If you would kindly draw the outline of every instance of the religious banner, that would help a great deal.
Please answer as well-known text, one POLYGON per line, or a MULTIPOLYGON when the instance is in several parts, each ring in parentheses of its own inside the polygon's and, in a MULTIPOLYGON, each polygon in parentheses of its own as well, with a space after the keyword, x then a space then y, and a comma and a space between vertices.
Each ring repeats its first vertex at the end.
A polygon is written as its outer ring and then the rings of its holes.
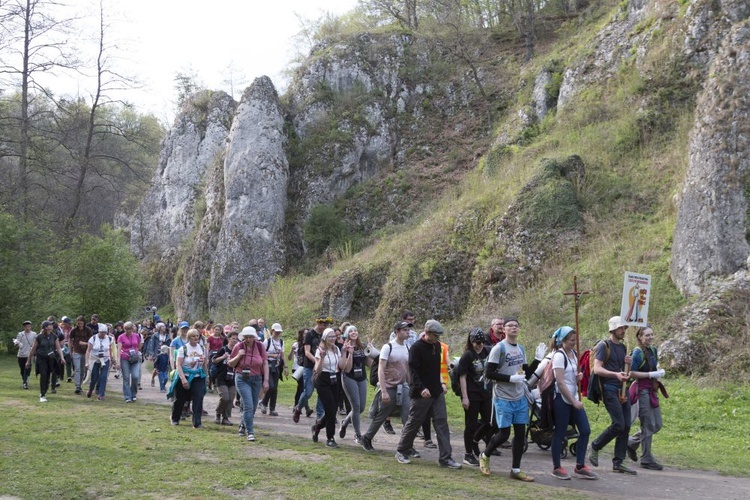
POLYGON ((624 274, 624 282, 620 315, 625 323, 630 326, 643 326, 647 325, 648 310, 650 298, 651 276, 627 271, 624 274))

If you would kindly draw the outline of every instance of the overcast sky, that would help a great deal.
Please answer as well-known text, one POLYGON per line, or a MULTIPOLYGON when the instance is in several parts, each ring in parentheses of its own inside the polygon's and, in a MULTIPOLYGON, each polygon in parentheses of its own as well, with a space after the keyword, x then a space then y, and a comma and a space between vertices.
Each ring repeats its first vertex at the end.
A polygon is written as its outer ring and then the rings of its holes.
MULTIPOLYGON (((207 88, 225 88, 223 82, 227 77, 226 69, 231 65, 238 76, 244 76, 248 86, 257 76, 268 75, 280 91, 285 87, 282 72, 296 52, 292 39, 302 29, 297 15, 308 20, 318 19, 326 13, 341 14, 354 8, 358 0, 213 0, 209 1, 189 0, 105 0, 105 16, 111 26, 108 38, 117 42, 119 57, 118 66, 141 81, 143 90, 128 91, 127 98, 144 111, 150 111, 162 119, 171 119, 176 95, 174 77, 177 72, 188 72, 191 68, 207 88)), ((96 30, 98 0, 69 0, 73 5, 93 18, 92 33, 96 30)), ((83 93, 87 84, 81 81, 65 84, 66 89, 54 89, 54 83, 49 83, 56 92, 75 92, 75 86, 83 93)), ((77 43, 85 47, 84 34, 77 43)), ((239 97, 241 89, 235 89, 235 95, 239 97)))

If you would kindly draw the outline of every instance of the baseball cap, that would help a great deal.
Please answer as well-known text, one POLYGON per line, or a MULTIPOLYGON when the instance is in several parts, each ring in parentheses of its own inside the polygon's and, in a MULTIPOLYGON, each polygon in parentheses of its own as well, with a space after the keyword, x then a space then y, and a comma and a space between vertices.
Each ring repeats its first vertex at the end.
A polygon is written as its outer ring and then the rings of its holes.
POLYGON ((71 318, 67 317, 68 316, 63 316, 61 319, 62 322, 67 324, 71 324, 72 322, 71 318))
POLYGON ((31 321, 27 320, 23 322, 22 325, 31 325, 32 323, 31 321))
POLYGON ((41 325, 42 329, 43 329, 54 324, 53 322, 44 320, 41 325))
POLYGON ((189 323, 187 321, 183 321, 179 323, 178 327, 179 329, 188 328, 190 327, 189 323))
POLYGON ((274 323, 271 328, 273 330, 277 332, 283 332, 282 327, 279 323, 274 323))
POLYGON ((411 323, 409 323, 405 321, 397 321, 394 325, 393 330, 395 331, 412 327, 414 325, 411 323))
POLYGON ((437 320, 431 319, 425 323, 425 332, 428 332, 438 334, 444 334, 444 329, 440 323, 437 320))

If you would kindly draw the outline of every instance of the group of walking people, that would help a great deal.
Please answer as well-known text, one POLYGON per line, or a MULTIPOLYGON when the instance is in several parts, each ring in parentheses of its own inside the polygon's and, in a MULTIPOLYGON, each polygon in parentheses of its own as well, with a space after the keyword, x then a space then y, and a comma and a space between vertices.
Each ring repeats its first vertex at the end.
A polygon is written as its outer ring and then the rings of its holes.
POLYGON ((566 326, 556 329, 548 346, 543 343, 536 348, 533 361, 528 363, 525 347, 519 343, 520 323, 517 318, 495 318, 487 335, 479 328, 471 329, 456 367, 449 367, 448 345, 440 341, 445 329, 436 319, 427 320, 421 333, 414 330, 414 313, 406 310, 381 349, 363 341, 356 326, 347 323, 336 329, 330 317, 318 317, 314 328, 301 330, 286 357, 280 323, 268 329, 254 320, 247 326, 179 322, 171 331, 161 322, 145 337, 132 322, 121 323, 119 335, 93 315, 89 324, 82 315, 66 332, 62 327, 73 322, 64 317, 59 325, 52 317, 42 323, 39 335, 31 330, 31 321, 26 321, 16 339, 23 389, 28 389, 32 362, 40 379, 40 402, 45 402, 48 390, 55 392, 58 374, 71 356, 76 394, 82 394, 84 381, 88 381, 88 398, 96 391, 98 400, 104 400, 109 369, 120 366, 123 379, 123 398, 127 404, 137 401, 145 345, 149 346, 148 358, 153 360, 152 386, 158 376, 160 390, 173 400, 170 421, 174 426, 190 416, 194 428, 203 428, 203 400, 208 389, 219 393, 214 423, 232 426, 232 409, 238 402, 242 412, 238 433, 248 441, 255 441, 254 417, 258 408, 264 415, 277 416, 278 382, 291 371, 298 385, 292 413, 293 422, 299 422, 302 412, 316 417, 310 429, 315 443, 325 429, 326 447, 337 448, 336 435, 337 415, 343 415, 338 434, 343 439, 351 425, 355 442, 367 451, 374 451, 373 440, 380 428, 391 429, 391 416, 400 416, 403 426, 394 457, 404 465, 421 456, 413 445, 420 434, 427 444, 434 428, 441 467, 457 469, 463 465, 453 459, 445 398, 451 381, 447 371, 455 369, 464 417, 464 465, 478 466, 483 475, 490 475, 490 457, 500 455, 500 448, 509 442, 511 451, 510 477, 528 483, 535 479, 520 469, 530 417, 529 393, 549 363, 554 380, 552 458, 552 476, 561 479, 595 479, 599 476, 585 463, 587 454, 591 465, 599 467, 599 452, 614 439, 613 472, 636 474, 625 463, 626 456, 637 461, 640 446, 640 466, 657 471, 662 468, 651 452, 652 437, 662 426, 658 397, 664 371, 659 369, 652 327, 640 327, 636 335, 639 345, 629 356, 623 343, 627 326, 619 316, 609 319, 609 339, 598 343, 592 353, 594 373, 601 379, 602 400, 612 423, 589 444, 591 430, 578 388, 583 375, 579 368, 575 329, 566 326), (577 434, 575 465, 570 474, 560 461, 569 426, 573 426, 577 434), (368 381, 377 387, 369 409, 369 425, 364 429, 362 415, 367 408, 368 381), (639 432, 630 437, 631 404, 638 403, 639 432), (621 397, 623 383, 635 378, 628 398, 621 397), (309 405, 314 391, 318 397, 314 410, 309 405))

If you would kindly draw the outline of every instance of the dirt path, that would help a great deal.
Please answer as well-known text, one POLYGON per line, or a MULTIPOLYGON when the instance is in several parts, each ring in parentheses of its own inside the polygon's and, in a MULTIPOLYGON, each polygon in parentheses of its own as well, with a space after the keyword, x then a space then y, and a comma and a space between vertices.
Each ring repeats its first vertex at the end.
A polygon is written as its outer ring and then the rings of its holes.
MULTIPOLYGON (((537 483, 586 491, 598 496, 609 498, 631 498, 640 496, 657 499, 691 499, 722 498, 722 500, 750 498, 750 479, 725 476, 712 472, 665 467, 663 471, 650 471, 638 468, 638 477, 633 477, 614 473, 610 471, 612 445, 600 453, 600 467, 594 469, 601 476, 599 481, 572 480, 560 481, 551 476, 551 462, 549 451, 540 450, 535 444, 531 444, 523 460, 523 469, 535 478, 537 483), (648 490, 643 490, 643 479, 648 479, 648 490)), ((302 417, 299 424, 294 424, 291 418, 291 408, 286 405, 277 408, 279 417, 272 417, 256 413, 255 422, 258 431, 265 432, 289 434, 310 438, 310 426, 314 420, 302 417)), ((159 389, 150 387, 148 378, 144 378, 143 390, 138 392, 138 404, 164 404, 166 413, 169 403, 159 389)), ((381 429, 372 443, 379 454, 393 455, 399 436, 400 424, 396 429, 397 435, 387 435, 381 429)), ((510 463, 510 450, 502 450, 503 456, 493 457, 491 467, 494 474, 508 475, 510 463)), ((453 458, 460 462, 463 457, 463 444, 461 429, 452 428, 453 458)), ((219 396, 208 393, 203 404, 210 414, 203 420, 204 426, 213 426, 213 412, 219 396)), ((422 455, 421 460, 434 462, 437 468, 438 450, 425 449, 421 444, 421 440, 417 440, 416 448, 422 455)), ((121 398, 121 382, 110 376, 108 383, 108 399, 121 398)), ((354 447, 352 428, 345 439, 336 439, 340 445, 354 447)), ((574 464, 570 455, 562 463, 570 471, 574 464)), ((464 465, 465 472, 479 475, 479 469, 464 465)), ((239 410, 234 409, 232 422, 239 423, 239 410)), ((363 429, 368 419, 363 418, 363 429)))

